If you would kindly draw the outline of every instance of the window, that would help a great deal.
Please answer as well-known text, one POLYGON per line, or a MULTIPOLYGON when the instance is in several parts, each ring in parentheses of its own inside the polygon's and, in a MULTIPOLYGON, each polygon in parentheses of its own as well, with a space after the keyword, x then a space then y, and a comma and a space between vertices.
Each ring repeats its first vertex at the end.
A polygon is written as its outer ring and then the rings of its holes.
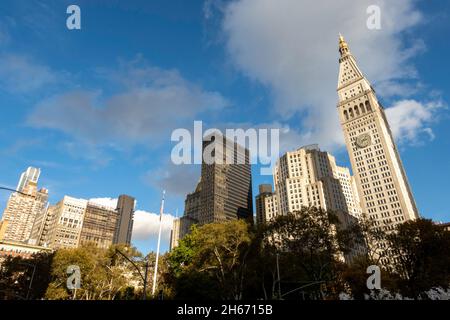
POLYGON ((361 113, 364 113, 365 112, 364 107, 365 106, 361 103, 360 105, 361 113))

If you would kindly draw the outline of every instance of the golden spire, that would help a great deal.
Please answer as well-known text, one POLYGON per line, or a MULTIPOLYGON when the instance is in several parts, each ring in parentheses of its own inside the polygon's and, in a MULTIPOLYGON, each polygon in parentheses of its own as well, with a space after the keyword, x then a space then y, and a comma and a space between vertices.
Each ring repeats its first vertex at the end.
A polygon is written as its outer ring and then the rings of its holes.
POLYGON ((341 54, 342 57, 344 55, 350 52, 349 51, 348 45, 343 36, 339 32, 339 51, 341 54))

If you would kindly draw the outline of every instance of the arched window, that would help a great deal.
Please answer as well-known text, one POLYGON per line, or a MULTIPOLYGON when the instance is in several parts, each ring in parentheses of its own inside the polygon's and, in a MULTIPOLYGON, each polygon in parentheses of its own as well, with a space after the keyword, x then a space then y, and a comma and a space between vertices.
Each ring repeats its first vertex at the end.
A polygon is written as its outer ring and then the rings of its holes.
POLYGON ((352 108, 350 108, 349 111, 350 117, 353 118, 354 116, 352 108))
POLYGON ((349 120, 348 114, 347 110, 344 110, 344 116, 346 120, 349 120))
POLYGON ((355 114, 357 116, 359 116, 359 111, 358 106, 354 106, 355 114))
POLYGON ((360 103, 360 107, 359 105, 361 112, 362 113, 366 112, 365 111, 363 103, 360 103))
POLYGON ((366 109, 367 111, 371 111, 371 106, 369 102, 370 101, 365 101, 366 109))

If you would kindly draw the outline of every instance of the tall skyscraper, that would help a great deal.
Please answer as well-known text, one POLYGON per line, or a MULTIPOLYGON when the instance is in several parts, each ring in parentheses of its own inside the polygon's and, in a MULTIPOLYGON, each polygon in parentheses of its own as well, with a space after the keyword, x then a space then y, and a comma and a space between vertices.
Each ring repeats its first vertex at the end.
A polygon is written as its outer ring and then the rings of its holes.
POLYGON ((351 185, 352 178, 347 168, 337 166, 335 159, 332 155, 319 149, 317 145, 310 145, 285 154, 277 161, 274 171, 274 175, 275 191, 273 196, 267 195, 264 200, 266 216, 265 221, 273 219, 278 214, 284 215, 292 212, 301 210, 302 207, 307 207, 312 206, 335 212, 339 217, 344 226, 348 225, 351 221, 355 221, 359 214, 357 195, 351 185))
POLYGON ((344 38, 340 35, 339 40, 340 63, 337 93, 338 92, 339 102, 337 106, 341 124, 344 132, 345 140, 357 186, 363 212, 367 214, 376 221, 377 226, 387 231, 392 230, 397 224, 418 218, 419 214, 390 128, 383 107, 379 102, 371 85, 361 72, 344 38))
POLYGON ((204 138, 203 145, 203 154, 209 154, 205 149, 213 150, 211 154, 215 157, 213 163, 207 163, 204 158, 202 165, 200 195, 200 210, 197 219, 201 224, 231 220, 239 218, 253 220, 252 184, 250 158, 250 154, 249 150, 217 133, 204 138))
POLYGON ((126 195, 120 195, 118 199, 117 206, 116 211, 117 209, 118 217, 113 242, 115 244, 125 244, 130 245, 131 243, 135 205, 135 200, 133 197, 126 195))
POLYGON ((34 224, 36 217, 40 217, 46 212, 48 201, 48 190, 44 188, 38 190, 37 186, 40 170, 35 168, 29 167, 26 172, 22 173, 18 186, 19 192, 12 193, 2 216, 3 223, 2 240, 7 241, 24 242, 28 242, 32 234, 34 224))
POLYGON ((227 139, 222 135, 217 132, 204 138, 202 146, 203 155, 208 154, 212 155, 214 161, 210 161, 203 158, 201 170, 201 176, 200 180, 197 184, 195 191, 187 195, 185 202, 185 207, 184 216, 174 221, 173 235, 171 243, 177 244, 178 240, 174 238, 177 234, 179 239, 183 238, 189 230, 191 225, 196 224, 203 224, 238 219, 244 219, 253 223, 252 179, 251 175, 250 154, 249 150, 235 142, 227 139))
MULTIPOLYGON (((340 229, 344 229, 356 223, 361 211, 356 190, 353 183, 353 179, 348 168, 338 166, 333 156, 327 152, 321 151, 317 145, 310 145, 285 154, 278 159, 274 169, 274 179, 275 189, 272 193, 270 185, 260 185, 260 193, 257 197, 257 213, 258 223, 268 223, 279 215, 284 215, 301 211, 303 207, 316 207, 336 214, 340 222, 340 225, 333 225, 331 231, 334 232, 340 229)), ((360 254, 365 250, 362 246, 355 246, 348 254, 339 254, 337 258, 346 261, 351 261, 355 255, 360 254)))

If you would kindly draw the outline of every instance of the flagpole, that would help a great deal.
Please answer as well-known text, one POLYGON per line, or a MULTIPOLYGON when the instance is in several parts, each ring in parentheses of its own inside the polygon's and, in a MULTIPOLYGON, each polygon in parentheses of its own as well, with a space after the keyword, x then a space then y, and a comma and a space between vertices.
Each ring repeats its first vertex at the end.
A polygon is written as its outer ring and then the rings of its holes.
POLYGON ((160 245, 162 226, 162 218, 164 207, 165 193, 165 189, 163 192, 160 210, 160 220, 158 238, 157 246, 156 261, 155 265, 153 281, 152 296, 154 296, 156 288, 157 279, 158 263, 159 257, 160 245))

